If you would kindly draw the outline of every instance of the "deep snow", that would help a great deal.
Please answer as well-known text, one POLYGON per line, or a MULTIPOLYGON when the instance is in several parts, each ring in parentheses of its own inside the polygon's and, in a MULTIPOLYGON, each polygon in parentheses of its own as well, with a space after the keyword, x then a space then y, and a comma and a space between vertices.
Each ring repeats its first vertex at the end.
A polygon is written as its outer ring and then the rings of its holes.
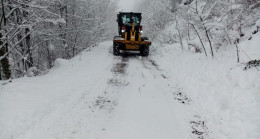
MULTIPOLYGON (((58 59, 55 64, 55 68, 46 75, 36 77, 16 79, 11 83, 0 86, 0 139, 7 139, 56 139, 77 138, 100 139, 170 139, 174 138, 183 139, 195 139, 201 137, 213 139, 259 139, 260 96, 259 94, 260 86, 259 70, 253 68, 243 72, 244 64, 236 64, 236 55, 234 47, 229 47, 219 51, 215 59, 207 58, 203 55, 180 50, 178 45, 167 45, 161 46, 153 44, 151 54, 148 58, 135 55, 129 55, 125 57, 116 57, 111 54, 112 42, 104 42, 94 48, 85 51, 71 60, 58 59)), ((253 59, 260 59, 259 43, 260 38, 258 34, 252 41, 241 43, 240 47, 253 59)), ((250 61, 241 51, 241 58, 243 62, 250 61)))

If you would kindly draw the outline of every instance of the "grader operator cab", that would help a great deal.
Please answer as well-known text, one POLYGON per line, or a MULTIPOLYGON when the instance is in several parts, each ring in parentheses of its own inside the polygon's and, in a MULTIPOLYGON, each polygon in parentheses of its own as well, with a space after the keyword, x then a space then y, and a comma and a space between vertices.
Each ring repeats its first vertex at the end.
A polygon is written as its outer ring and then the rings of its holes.
POLYGON ((117 16, 118 28, 119 36, 115 36, 113 42, 113 54, 116 55, 120 55, 120 51, 124 51, 122 52, 129 51, 139 51, 142 56, 148 56, 149 54, 149 47, 151 44, 151 43, 147 37, 142 37, 142 34, 143 30, 141 24, 142 16, 141 18, 141 13, 132 13, 120 12, 117 16))

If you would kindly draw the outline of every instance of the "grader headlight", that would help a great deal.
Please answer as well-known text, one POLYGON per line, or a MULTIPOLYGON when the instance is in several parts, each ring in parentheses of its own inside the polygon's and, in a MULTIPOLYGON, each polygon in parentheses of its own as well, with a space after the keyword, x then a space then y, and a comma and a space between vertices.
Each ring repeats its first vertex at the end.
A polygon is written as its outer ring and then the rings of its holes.
POLYGON ((124 26, 122 26, 122 30, 121 30, 123 34, 125 31, 126 27, 124 26))
POLYGON ((139 26, 139 32, 142 33, 143 33, 143 29, 142 26, 139 26))

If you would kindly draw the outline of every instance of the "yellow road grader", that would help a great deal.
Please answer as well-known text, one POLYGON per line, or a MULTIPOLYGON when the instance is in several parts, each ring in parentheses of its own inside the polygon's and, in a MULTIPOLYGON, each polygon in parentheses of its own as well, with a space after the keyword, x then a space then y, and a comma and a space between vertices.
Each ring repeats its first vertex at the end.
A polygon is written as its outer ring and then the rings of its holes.
POLYGON ((129 12, 131 13, 124 12, 120 12, 117 16, 118 28, 119 36, 115 36, 113 42, 113 54, 115 55, 119 55, 122 53, 120 52, 133 51, 139 51, 142 56, 148 56, 149 54, 149 47, 151 44, 151 43, 147 37, 142 37, 143 29, 141 25, 141 22, 142 18, 141 13, 135 13, 129 12))

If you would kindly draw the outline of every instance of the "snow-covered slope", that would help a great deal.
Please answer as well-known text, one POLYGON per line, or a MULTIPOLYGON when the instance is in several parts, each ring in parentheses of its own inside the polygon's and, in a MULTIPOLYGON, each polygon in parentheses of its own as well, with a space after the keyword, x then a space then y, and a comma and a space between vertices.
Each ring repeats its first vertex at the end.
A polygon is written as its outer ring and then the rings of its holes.
MULTIPOLYGON (((158 65, 162 68, 169 77, 173 79, 174 83, 177 84, 185 89, 186 95, 192 99, 190 107, 194 112, 194 114, 199 114, 205 122, 206 125, 209 132, 208 138, 235 139, 259 138, 260 124, 260 74, 259 69, 252 67, 251 69, 244 71, 245 64, 240 64, 236 63, 236 51, 235 46, 229 46, 219 50, 214 59, 205 57, 204 53, 198 54, 194 54, 189 52, 181 51, 180 46, 172 45, 166 45, 162 48, 154 46, 154 53, 151 57, 157 60, 158 65)), ((246 41, 239 44, 240 52, 240 62, 245 63, 251 60, 260 59, 260 34, 258 34, 250 41, 246 41)))
MULTIPOLYGON (((112 42, 104 42, 91 50, 85 51, 71 60, 57 59, 55 66, 47 75, 29 78, 16 79, 11 83, 0 86, 0 138, 7 139, 55 139, 59 138, 64 139, 68 138, 79 139, 83 138, 92 139, 170 139, 174 138, 183 139, 207 138, 218 139, 258 139, 260 108, 259 97, 260 83, 259 72, 255 68, 243 72, 243 66, 235 63, 234 57, 223 51, 214 60, 210 58, 206 59, 203 54, 193 54, 189 52, 179 50, 177 46, 163 46, 154 45, 150 56, 146 58, 134 55, 129 55, 125 57, 116 57, 111 54, 112 42)), ((259 44, 256 37, 254 44, 259 44)))

